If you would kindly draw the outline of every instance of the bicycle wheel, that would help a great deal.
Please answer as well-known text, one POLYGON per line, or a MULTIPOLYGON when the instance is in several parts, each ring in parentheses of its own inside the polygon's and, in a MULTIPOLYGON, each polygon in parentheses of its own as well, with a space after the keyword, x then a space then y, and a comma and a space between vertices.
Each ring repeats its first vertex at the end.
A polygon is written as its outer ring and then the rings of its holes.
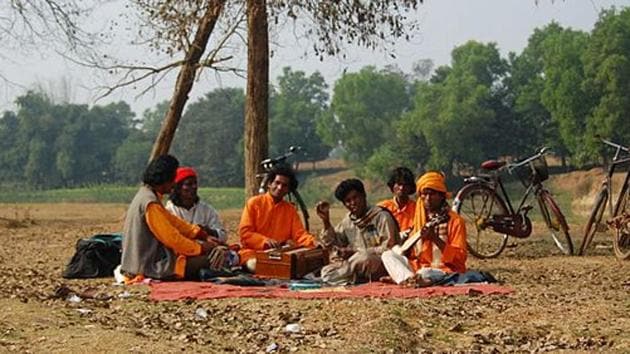
POLYGON ((307 207, 301 196, 297 190, 294 190, 290 192, 290 193, 295 200, 302 216, 303 223, 306 230, 309 231, 310 227, 309 222, 309 216, 307 207))
POLYGON ((585 227, 584 234, 579 250, 578 255, 584 255, 587 249, 591 244, 595 234, 601 229, 600 225, 601 225, 602 216, 603 216, 608 198, 608 193, 606 188, 603 188, 599 193, 597 197, 590 215, 585 227))
POLYGON ((540 209, 546 224, 556 245, 565 255, 573 255, 573 244, 569 232, 566 220, 556 203, 549 192, 545 190, 543 190, 538 198, 540 209))
POLYGON ((628 183, 626 183, 620 195, 622 199, 620 200, 613 219, 614 228, 613 229, 613 247, 617 258, 621 260, 626 260, 630 259, 630 191, 628 188, 628 183))
POLYGON ((455 199, 455 211, 465 220, 467 229, 467 240, 469 252, 476 257, 484 259, 497 257, 506 247, 508 235, 495 232, 494 230, 486 226, 485 222, 494 215, 507 215, 508 211, 503 200, 497 195, 495 191, 481 184, 469 184, 460 191, 455 199))

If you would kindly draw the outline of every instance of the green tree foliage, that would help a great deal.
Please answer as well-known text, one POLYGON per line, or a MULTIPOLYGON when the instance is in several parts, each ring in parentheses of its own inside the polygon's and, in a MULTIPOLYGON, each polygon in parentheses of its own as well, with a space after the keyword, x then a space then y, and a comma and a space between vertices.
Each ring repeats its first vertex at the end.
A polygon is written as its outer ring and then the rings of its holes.
POLYGON ((113 103, 103 107, 97 106, 90 108, 86 105, 62 104, 55 104, 43 93, 29 92, 17 99, 18 110, 16 115, 6 111, 0 124, 0 135, 7 138, 6 147, 0 154, 0 160, 6 162, 10 168, 2 172, 6 180, 41 187, 50 187, 69 186, 112 181, 113 176, 111 168, 115 150, 126 137, 133 114, 125 102, 113 103))
POLYGON ((316 124, 328 110, 328 95, 326 91, 328 87, 320 73, 316 72, 308 76, 302 71, 294 71, 289 67, 285 67, 282 74, 278 78, 277 89, 271 100, 271 116, 269 129, 271 146, 270 151, 271 156, 282 154, 290 145, 300 145, 304 151, 297 158, 302 161, 317 161, 325 158, 330 150, 330 147, 324 144, 316 131, 316 124))
POLYGON ((330 146, 341 144, 345 150, 347 159, 353 162, 365 162, 377 148, 394 138, 394 128, 402 113, 409 107, 408 82, 398 73, 383 70, 379 71, 369 65, 357 73, 344 74, 335 84, 331 109, 332 114, 324 115, 318 123, 318 132, 324 141, 330 146))
POLYGON ((563 156, 567 154, 567 150, 560 137, 557 124, 551 117, 550 113, 541 101, 545 85, 546 76, 544 70, 545 66, 544 57, 544 42, 546 38, 562 32, 562 29, 557 23, 553 22, 541 29, 535 29, 533 34, 529 38, 527 46, 519 56, 510 52, 510 74, 506 81, 506 85, 509 92, 507 97, 508 103, 513 109, 513 113, 516 117, 514 135, 520 139, 520 144, 523 149, 532 150, 541 146, 550 146, 556 154, 563 156))
POLYGON ((24 162, 24 154, 19 148, 21 144, 18 133, 19 127, 19 120, 17 116, 14 112, 6 111, 0 119, 0 164, 3 168, 0 168, 0 179, 7 181, 16 180, 20 178, 24 162))
MULTIPOLYGON (((583 56, 586 79, 582 88, 593 98, 592 109, 588 118, 586 131, 589 138, 599 135, 603 137, 628 144, 630 140, 630 126, 628 122, 630 115, 630 7, 619 11, 613 8, 602 12, 599 19, 594 28, 583 56)), ((591 156, 595 154, 602 145, 594 139, 586 139, 589 144, 591 156)))
POLYGON ((115 172, 116 180, 119 182, 130 184, 138 183, 141 179, 142 170, 146 167, 153 143, 160 129, 162 119, 168 107, 168 101, 159 102, 153 109, 147 109, 144 111, 141 119, 132 121, 129 134, 125 140, 116 148, 113 166, 115 172))
MULTIPOLYGON (((485 44, 472 41, 454 49, 452 53, 452 66, 438 68, 432 79, 427 83, 422 83, 418 85, 413 111, 404 116, 400 132, 405 132, 409 140, 421 140, 423 136, 430 150, 427 167, 456 172, 461 167, 477 164, 484 159, 506 149, 506 145, 500 143, 503 139, 502 134, 502 126, 509 126, 510 113, 503 105, 503 96, 502 81, 506 74, 507 64, 500 56, 495 44, 485 44)), ((422 162, 422 157, 418 156, 416 162, 422 162)))
POLYGON ((21 176, 28 183, 32 185, 41 186, 49 184, 54 185, 60 185, 61 178, 55 167, 55 158, 54 143, 62 125, 55 121, 53 104, 46 95, 30 92, 17 99, 18 110, 17 115, 19 121, 18 134, 18 144, 15 148, 21 151, 21 176))
POLYGON ((126 139, 134 114, 125 102, 110 103, 105 106, 95 106, 90 109, 86 106, 68 105, 58 106, 59 114, 66 120, 56 141, 56 147, 57 153, 56 164, 65 185, 79 185, 91 182, 112 182, 115 177, 112 165, 117 147, 126 139))
POLYGON ((557 124, 559 134, 564 145, 575 163, 583 162, 586 157, 585 135, 586 131, 586 119, 592 106, 592 101, 583 88, 584 76, 584 69, 581 58, 584 50, 588 44, 589 35, 584 32, 567 29, 551 29, 549 34, 542 43, 545 81, 541 100, 546 109, 550 112, 552 120, 557 124))
POLYGON ((183 116, 182 120, 175 137, 173 151, 183 164, 195 167, 199 172, 203 185, 218 187, 243 185, 243 158, 242 147, 244 107, 244 91, 239 88, 224 88, 211 91, 198 101, 191 104, 183 116))

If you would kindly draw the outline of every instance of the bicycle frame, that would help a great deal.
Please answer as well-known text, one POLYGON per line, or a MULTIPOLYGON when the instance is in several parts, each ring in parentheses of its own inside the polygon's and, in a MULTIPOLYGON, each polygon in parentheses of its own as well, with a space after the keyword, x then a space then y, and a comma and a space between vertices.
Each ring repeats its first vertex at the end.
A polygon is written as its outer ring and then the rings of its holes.
POLYGON ((530 197, 534 195, 544 221, 557 247, 565 254, 573 254, 573 245, 568 232, 569 228, 564 216, 549 192, 543 185, 544 180, 548 177, 547 171, 535 164, 535 160, 542 158, 548 149, 543 147, 534 155, 516 163, 510 163, 488 160, 481 165, 482 169, 489 170, 489 174, 473 176, 465 180, 465 185, 458 193, 452 208, 459 213, 464 209, 464 213, 476 229, 477 241, 474 245, 468 244, 469 250, 479 258, 489 258, 496 257, 505 248, 508 236, 519 238, 526 238, 531 236, 533 228, 532 222, 527 214, 534 207, 527 204, 530 197), (528 166, 532 174, 523 183, 526 189, 516 207, 506 189, 501 174, 506 171, 511 174, 513 170, 528 166), (503 235, 498 238, 491 236, 490 246, 481 246, 479 237, 484 234, 486 229, 491 229, 490 234, 503 235), (479 202, 474 203, 478 195, 482 198, 479 202))
MULTIPOLYGON (((620 158, 621 152, 630 153, 630 149, 620 145, 604 139, 601 139, 604 144, 614 147, 616 150, 615 154, 610 164, 604 183, 604 187, 608 194, 608 210, 611 216, 616 215, 619 211, 620 202, 623 195, 620 193, 617 197, 616 201, 614 201, 612 180, 616 167, 626 163, 630 163, 630 156, 620 158)), ((626 174, 624 181, 621 185, 622 186, 626 185, 630 178, 630 168, 626 174)))
POLYGON ((548 149, 543 147, 537 154, 517 163, 505 165, 492 173, 469 178, 465 180, 465 184, 474 183, 483 183, 496 192, 500 191, 499 195, 506 203, 510 215, 520 214, 525 209, 526 209, 524 213, 526 215, 530 208, 526 208, 525 204, 532 193, 537 196, 538 196, 543 189, 542 182, 530 183, 527 187, 516 209, 514 207, 507 191, 505 188, 500 175, 504 170, 511 174, 513 170, 524 166, 544 155, 548 149))
POLYGON ((603 231, 600 227, 606 225, 616 234, 613 237, 613 246, 616 256, 621 259, 628 259, 630 254, 619 248, 621 240, 617 239, 622 228, 630 221, 626 212, 620 209, 627 201, 623 198, 627 198, 630 178, 630 168, 626 173, 625 178, 619 189, 615 198, 614 194, 613 177, 617 166, 630 163, 630 148, 620 145, 604 139, 600 139, 603 143, 615 148, 615 153, 609 166, 605 177, 585 228, 584 234, 579 253, 583 255, 593 240, 595 234, 599 231, 603 231), (603 218, 608 208, 608 220, 603 218), (605 224, 601 223, 602 219, 606 220, 605 224))

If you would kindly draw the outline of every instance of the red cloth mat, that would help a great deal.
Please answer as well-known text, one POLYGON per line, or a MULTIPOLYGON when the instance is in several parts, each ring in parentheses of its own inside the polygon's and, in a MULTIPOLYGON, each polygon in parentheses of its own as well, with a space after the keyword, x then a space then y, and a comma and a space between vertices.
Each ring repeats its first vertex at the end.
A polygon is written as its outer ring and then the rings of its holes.
POLYGON ((489 295, 494 294, 505 295, 513 292, 512 288, 491 284, 469 284, 454 286, 440 286, 421 288, 407 288, 392 284, 386 284, 378 282, 346 287, 324 288, 311 290, 293 291, 283 287, 275 286, 258 287, 254 286, 246 287, 222 284, 223 285, 205 282, 152 282, 150 286, 151 290, 150 298, 155 301, 170 300, 196 299, 247 298, 323 299, 336 298, 357 298, 364 297, 387 298, 418 298, 449 295, 489 295))

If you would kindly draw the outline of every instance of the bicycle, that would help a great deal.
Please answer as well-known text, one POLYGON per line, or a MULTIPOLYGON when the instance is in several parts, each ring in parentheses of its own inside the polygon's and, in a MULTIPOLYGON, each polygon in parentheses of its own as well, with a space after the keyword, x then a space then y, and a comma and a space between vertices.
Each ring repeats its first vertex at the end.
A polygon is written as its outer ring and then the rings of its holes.
MULTIPOLYGON (((260 164, 264 171, 262 174, 257 174, 256 177, 261 179, 259 186, 258 193, 261 194, 266 193, 269 182, 269 172, 276 166, 287 163, 287 159, 303 149, 299 146, 290 146, 284 154, 277 157, 264 159, 260 164)), ((287 200, 295 205, 296 204, 302 215, 304 226, 307 231, 309 230, 309 214, 306 205, 297 189, 291 189, 287 195, 287 200)))
POLYGON ((509 235, 518 238, 528 238, 532 232, 532 223, 527 214, 534 207, 525 204, 529 198, 533 194, 538 203, 539 209, 547 227, 550 231, 555 244, 564 254, 569 255, 573 254, 573 246, 566 220, 550 193, 542 184, 548 177, 548 169, 544 155, 549 149, 545 147, 537 151, 534 155, 516 163, 508 163, 504 161, 489 160, 482 163, 481 168, 490 174, 480 174, 466 178, 463 186, 456 195, 453 205, 453 210, 462 216, 472 228, 468 227, 468 249, 470 253, 479 258, 495 258, 505 249, 509 235), (500 173, 507 171, 510 175, 514 171, 518 172, 525 169, 526 173, 519 176, 526 189, 517 208, 514 208, 502 181, 500 173))
POLYGON ((625 260, 630 259, 630 192, 629 188, 630 174, 630 168, 628 169, 623 183, 618 193, 616 201, 614 200, 612 178, 616 168, 622 164, 626 164, 630 162, 630 148, 604 139, 600 139, 603 143, 616 149, 615 154, 608 168, 608 172, 595 201, 595 203, 586 225, 583 239, 579 251, 579 255, 583 255, 592 242, 596 232, 606 230, 606 226, 601 223, 602 218, 606 208, 605 205, 608 204, 609 215, 611 216, 606 222, 608 228, 614 230, 613 241, 613 246, 616 257, 621 260, 625 260), (626 155, 621 157, 622 152, 626 155))

